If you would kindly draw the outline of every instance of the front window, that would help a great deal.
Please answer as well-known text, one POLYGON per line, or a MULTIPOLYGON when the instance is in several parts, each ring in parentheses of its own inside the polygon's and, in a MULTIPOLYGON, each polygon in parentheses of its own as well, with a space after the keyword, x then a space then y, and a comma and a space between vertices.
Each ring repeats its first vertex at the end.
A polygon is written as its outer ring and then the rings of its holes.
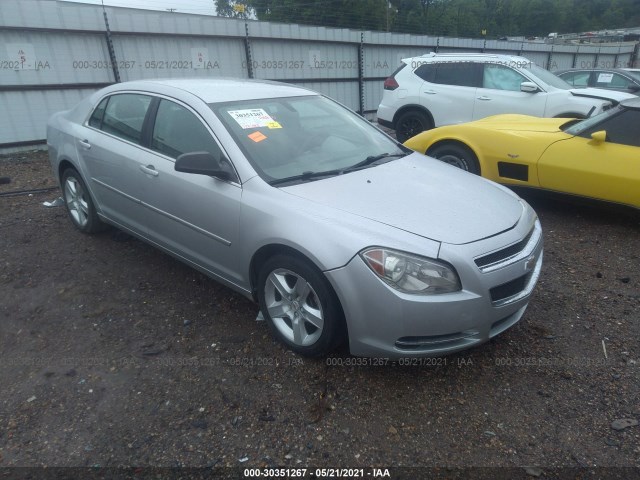
POLYGON ((527 81, 527 78, 522 75, 511 68, 496 64, 484 64, 483 81, 483 88, 492 89, 512 91, 521 91, 521 83, 527 81))
POLYGON ((295 183, 349 172, 349 168, 362 168, 392 160, 406 154, 406 150, 364 119, 325 97, 314 95, 310 96, 265 99, 211 104, 212 109, 228 130, 258 174, 266 181, 273 184, 295 183))
POLYGON ((151 140, 151 148, 170 157, 175 158, 185 153, 205 151, 212 154, 216 159, 220 159, 223 154, 211 134, 200 120, 186 108, 174 102, 162 99, 159 104, 151 140))
POLYGON ((591 75, 589 71, 578 71, 574 72, 570 72, 562 74, 561 78, 574 87, 581 88, 588 87, 590 75, 591 75))
POLYGON ((529 71, 533 75, 543 82, 551 86, 559 89, 568 90, 573 88, 571 85, 559 77, 549 71, 542 68, 532 63, 529 63, 522 67, 524 71, 529 71))
POLYGON ((629 87, 629 85, 633 83, 631 80, 617 73, 608 72, 604 71, 596 72, 596 81, 594 87, 598 88, 621 89, 625 89, 629 87))
POLYGON ((570 122, 568 127, 562 129, 568 134, 588 138, 595 132, 604 130, 607 134, 607 142, 635 146, 640 146, 640 133, 639 129, 640 121, 640 110, 625 108, 621 104, 600 114, 581 121, 577 123, 570 122))

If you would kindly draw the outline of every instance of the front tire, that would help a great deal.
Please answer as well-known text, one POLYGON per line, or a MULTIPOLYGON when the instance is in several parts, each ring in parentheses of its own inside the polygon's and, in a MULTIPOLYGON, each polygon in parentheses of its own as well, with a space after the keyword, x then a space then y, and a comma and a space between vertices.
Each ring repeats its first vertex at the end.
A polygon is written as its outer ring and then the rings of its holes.
POLYGON ((445 143, 434 146, 426 152, 427 155, 442 161, 456 167, 474 174, 479 175, 480 173, 480 168, 478 160, 475 154, 467 147, 461 144, 455 143, 445 143))
POLYGON ((425 130, 433 128, 433 124, 429 119, 426 114, 416 110, 410 110, 410 111, 403 113, 396 122, 396 126, 395 128, 397 140, 402 143, 425 130))
POLYGON ((61 182, 65 204, 68 213, 75 227, 83 233, 94 233, 104 229, 104 224, 100 221, 95 208, 94 203, 82 178, 74 168, 69 168, 64 171, 61 182))
POLYGON ((324 276, 317 268, 308 262, 297 257, 279 254, 267 260, 260 270, 258 281, 258 298, 261 310, 275 337, 293 351, 303 356, 314 357, 326 355, 335 349, 345 338, 344 317, 337 296, 324 276))

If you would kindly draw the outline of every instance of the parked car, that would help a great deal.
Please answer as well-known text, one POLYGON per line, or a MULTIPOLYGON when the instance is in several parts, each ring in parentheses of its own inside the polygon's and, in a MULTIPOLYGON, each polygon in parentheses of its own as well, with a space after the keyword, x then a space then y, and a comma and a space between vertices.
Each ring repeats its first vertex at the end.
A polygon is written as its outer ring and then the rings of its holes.
POLYGON ((601 112, 627 98, 633 98, 629 94, 597 89, 575 89, 553 74, 523 57, 491 54, 431 54, 402 60, 400 67, 384 82, 384 93, 377 112, 378 122, 383 126, 394 129, 399 140, 404 141, 424 130, 444 125, 463 123, 497 114, 515 113, 546 117, 584 118, 601 112))
POLYGON ((593 87, 618 91, 639 95, 640 91, 640 73, 637 73, 623 69, 568 69, 554 72, 554 73, 575 88, 580 88, 593 87))
POLYGON ((557 119, 544 119, 520 115, 499 115, 460 125, 441 127, 418 135, 405 142, 406 146, 460 168, 507 185, 538 188, 628 205, 640 209, 640 98, 636 97, 593 117, 583 120, 557 119))
POLYGON ((532 207, 505 188, 412 152, 359 116, 326 97, 303 88, 276 83, 239 80, 180 80, 127 81, 98 91, 71 110, 55 114, 48 123, 48 148, 53 171, 61 186, 71 221, 81 232, 92 233, 109 223, 155 246, 255 301, 276 337, 299 355, 325 355, 347 338, 353 354, 388 358, 449 353, 482 343, 515 324, 522 317, 542 266, 542 239, 540 225, 532 207))

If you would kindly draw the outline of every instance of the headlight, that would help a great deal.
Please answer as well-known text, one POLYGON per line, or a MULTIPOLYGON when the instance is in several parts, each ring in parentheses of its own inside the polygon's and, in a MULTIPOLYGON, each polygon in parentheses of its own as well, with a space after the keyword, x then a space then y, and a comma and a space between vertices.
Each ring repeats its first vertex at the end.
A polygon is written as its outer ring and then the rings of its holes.
POLYGON ((388 249, 375 247, 360 252, 360 256, 376 275, 391 286, 405 293, 418 294, 437 294, 454 292, 461 290, 460 279, 452 266, 430 259, 388 249))

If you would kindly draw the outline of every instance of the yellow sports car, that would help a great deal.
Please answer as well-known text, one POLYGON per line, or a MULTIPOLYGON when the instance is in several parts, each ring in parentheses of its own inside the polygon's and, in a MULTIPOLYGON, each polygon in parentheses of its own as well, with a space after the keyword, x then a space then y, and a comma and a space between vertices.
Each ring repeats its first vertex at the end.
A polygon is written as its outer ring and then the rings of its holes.
POLYGON ((404 142, 407 147, 468 171, 506 185, 538 188, 629 205, 640 209, 640 98, 626 101, 596 116, 582 120, 562 118, 542 118, 520 115, 497 115, 468 123, 441 127, 421 133, 404 142))

